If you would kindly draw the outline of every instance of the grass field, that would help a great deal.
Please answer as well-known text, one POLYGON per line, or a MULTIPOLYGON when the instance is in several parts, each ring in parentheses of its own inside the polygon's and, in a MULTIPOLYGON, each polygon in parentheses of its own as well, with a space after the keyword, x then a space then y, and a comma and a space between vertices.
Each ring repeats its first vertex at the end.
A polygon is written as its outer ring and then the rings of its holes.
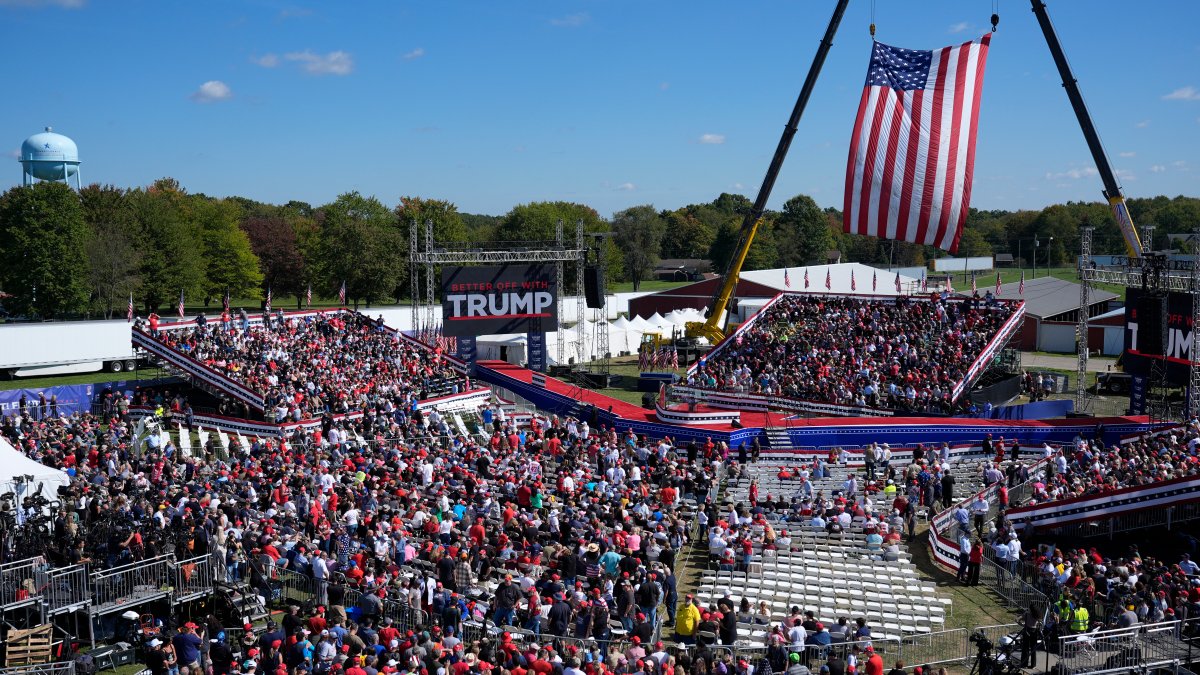
POLYGON ((47 387, 86 384, 100 384, 110 382, 144 379, 154 379, 163 376, 159 370, 151 368, 129 372, 111 373, 103 371, 88 373, 27 378, 20 378, 0 381, 0 390, 25 389, 35 389, 47 387))

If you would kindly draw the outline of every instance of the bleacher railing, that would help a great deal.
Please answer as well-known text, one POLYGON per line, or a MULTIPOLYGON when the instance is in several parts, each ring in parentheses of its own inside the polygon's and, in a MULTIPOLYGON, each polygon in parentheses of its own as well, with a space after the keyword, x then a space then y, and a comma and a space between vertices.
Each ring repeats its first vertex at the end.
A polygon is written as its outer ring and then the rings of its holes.
POLYGON ((45 664, 0 668, 0 675, 75 675, 76 670, 74 661, 68 661, 45 664))
POLYGON ((212 556, 202 555, 186 560, 180 561, 174 565, 175 578, 174 591, 174 598, 176 602, 182 602, 204 596, 212 592, 214 585, 214 568, 212 556))
POLYGON ((24 603, 36 595, 36 585, 32 594, 27 587, 26 580, 36 584, 37 572, 46 567, 45 559, 39 557, 15 561, 0 565, 0 609, 24 603))
POLYGON ((93 598, 93 612, 97 614, 106 614, 141 604, 171 593, 174 577, 172 556, 165 555, 125 565, 91 574, 91 583, 93 598))
POLYGON ((46 606, 47 612, 51 614, 75 608, 86 604, 90 601, 88 570, 85 565, 72 565, 67 567, 48 570, 46 574, 46 586, 42 593, 46 606))

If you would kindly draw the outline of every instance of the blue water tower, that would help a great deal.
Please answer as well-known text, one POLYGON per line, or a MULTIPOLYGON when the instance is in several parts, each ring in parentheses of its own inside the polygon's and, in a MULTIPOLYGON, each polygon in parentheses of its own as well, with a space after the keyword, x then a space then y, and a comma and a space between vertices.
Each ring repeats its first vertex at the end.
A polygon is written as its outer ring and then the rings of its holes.
POLYGON ((30 185, 37 181, 61 181, 70 184, 70 179, 74 176, 76 189, 80 189, 79 157, 76 143, 70 138, 52 131, 48 125, 43 132, 32 135, 23 142, 19 161, 23 167, 23 185, 30 185))

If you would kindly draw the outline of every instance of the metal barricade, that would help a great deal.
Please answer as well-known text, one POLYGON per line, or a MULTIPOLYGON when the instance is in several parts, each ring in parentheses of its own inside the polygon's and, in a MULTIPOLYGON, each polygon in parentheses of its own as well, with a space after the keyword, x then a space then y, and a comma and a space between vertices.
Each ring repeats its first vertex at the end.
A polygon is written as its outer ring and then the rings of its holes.
POLYGON ((980 572, 980 580, 1004 599, 1010 606, 1020 609, 1028 608, 1032 603, 1039 612, 1049 604, 1048 596, 1019 577, 1019 570, 1015 573, 999 562, 995 562, 993 553, 985 548, 985 555, 981 563, 980 572))
POLYGON ((175 575, 174 595, 173 601, 178 604, 209 595, 213 592, 214 572, 211 556, 206 554, 175 563, 174 567, 175 575))
POLYGON ((91 585, 93 590, 94 614, 101 615, 120 610, 170 595, 174 579, 171 556, 165 555, 91 574, 91 585))
POLYGON ((47 611, 51 614, 74 609, 87 604, 91 600, 87 566, 81 565, 72 565, 67 567, 49 570, 45 573, 46 583, 43 594, 46 601, 47 611))
POLYGON ((1162 623, 1060 636, 1058 641, 1059 657, 1059 671, 1065 675, 1107 671, 1141 671, 1159 667, 1176 665, 1188 658, 1188 645, 1179 639, 1180 621, 1162 623))
POLYGON ((0 668, 0 675, 75 675, 75 661, 66 661, 46 664, 0 668))
POLYGON ((279 584, 278 593, 271 598, 277 606, 310 602, 325 603, 325 595, 319 592, 326 589, 325 582, 321 581, 321 588, 318 587, 318 581, 313 577, 287 569, 276 567, 276 579, 279 584))
POLYGON ((387 600, 384 604, 384 616, 391 618, 396 628, 403 632, 410 630, 416 631, 430 626, 430 617, 426 612, 418 608, 392 600, 387 600))
POLYGON ((42 584, 38 584, 38 572, 46 567, 45 560, 39 556, 0 565, 0 609, 4 609, 38 602, 39 589, 42 584))
POLYGON ((962 662, 971 657, 973 650, 969 649, 969 630, 962 628, 928 633, 905 638, 901 645, 901 658, 908 664, 912 666, 962 662))

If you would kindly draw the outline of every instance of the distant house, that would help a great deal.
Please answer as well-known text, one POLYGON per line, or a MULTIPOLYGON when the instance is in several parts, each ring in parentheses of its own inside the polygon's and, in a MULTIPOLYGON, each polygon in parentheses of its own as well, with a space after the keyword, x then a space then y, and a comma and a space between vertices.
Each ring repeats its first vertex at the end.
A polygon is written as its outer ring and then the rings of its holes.
MULTIPOLYGON (((1021 330, 1014 338, 1014 342, 1020 349, 1052 352, 1071 353, 1075 351, 1075 331, 1079 313, 1079 284, 1066 280, 1048 276, 1028 279, 1024 283, 1024 294, 1020 293, 1020 282, 1003 284, 997 297, 1003 299, 1024 300, 1026 304, 1026 316, 1021 330)), ((1116 294, 1101 289, 1091 288, 1089 294, 1088 318, 1093 319, 1111 312, 1119 298, 1116 294)))
POLYGON ((705 274, 711 271, 712 265, 710 261, 705 259, 662 259, 653 270, 653 278, 664 281, 697 281, 703 279, 705 274))
POLYGON ((994 255, 994 265, 997 267, 1011 267, 1014 262, 1014 256, 1010 253, 998 253, 994 255))

